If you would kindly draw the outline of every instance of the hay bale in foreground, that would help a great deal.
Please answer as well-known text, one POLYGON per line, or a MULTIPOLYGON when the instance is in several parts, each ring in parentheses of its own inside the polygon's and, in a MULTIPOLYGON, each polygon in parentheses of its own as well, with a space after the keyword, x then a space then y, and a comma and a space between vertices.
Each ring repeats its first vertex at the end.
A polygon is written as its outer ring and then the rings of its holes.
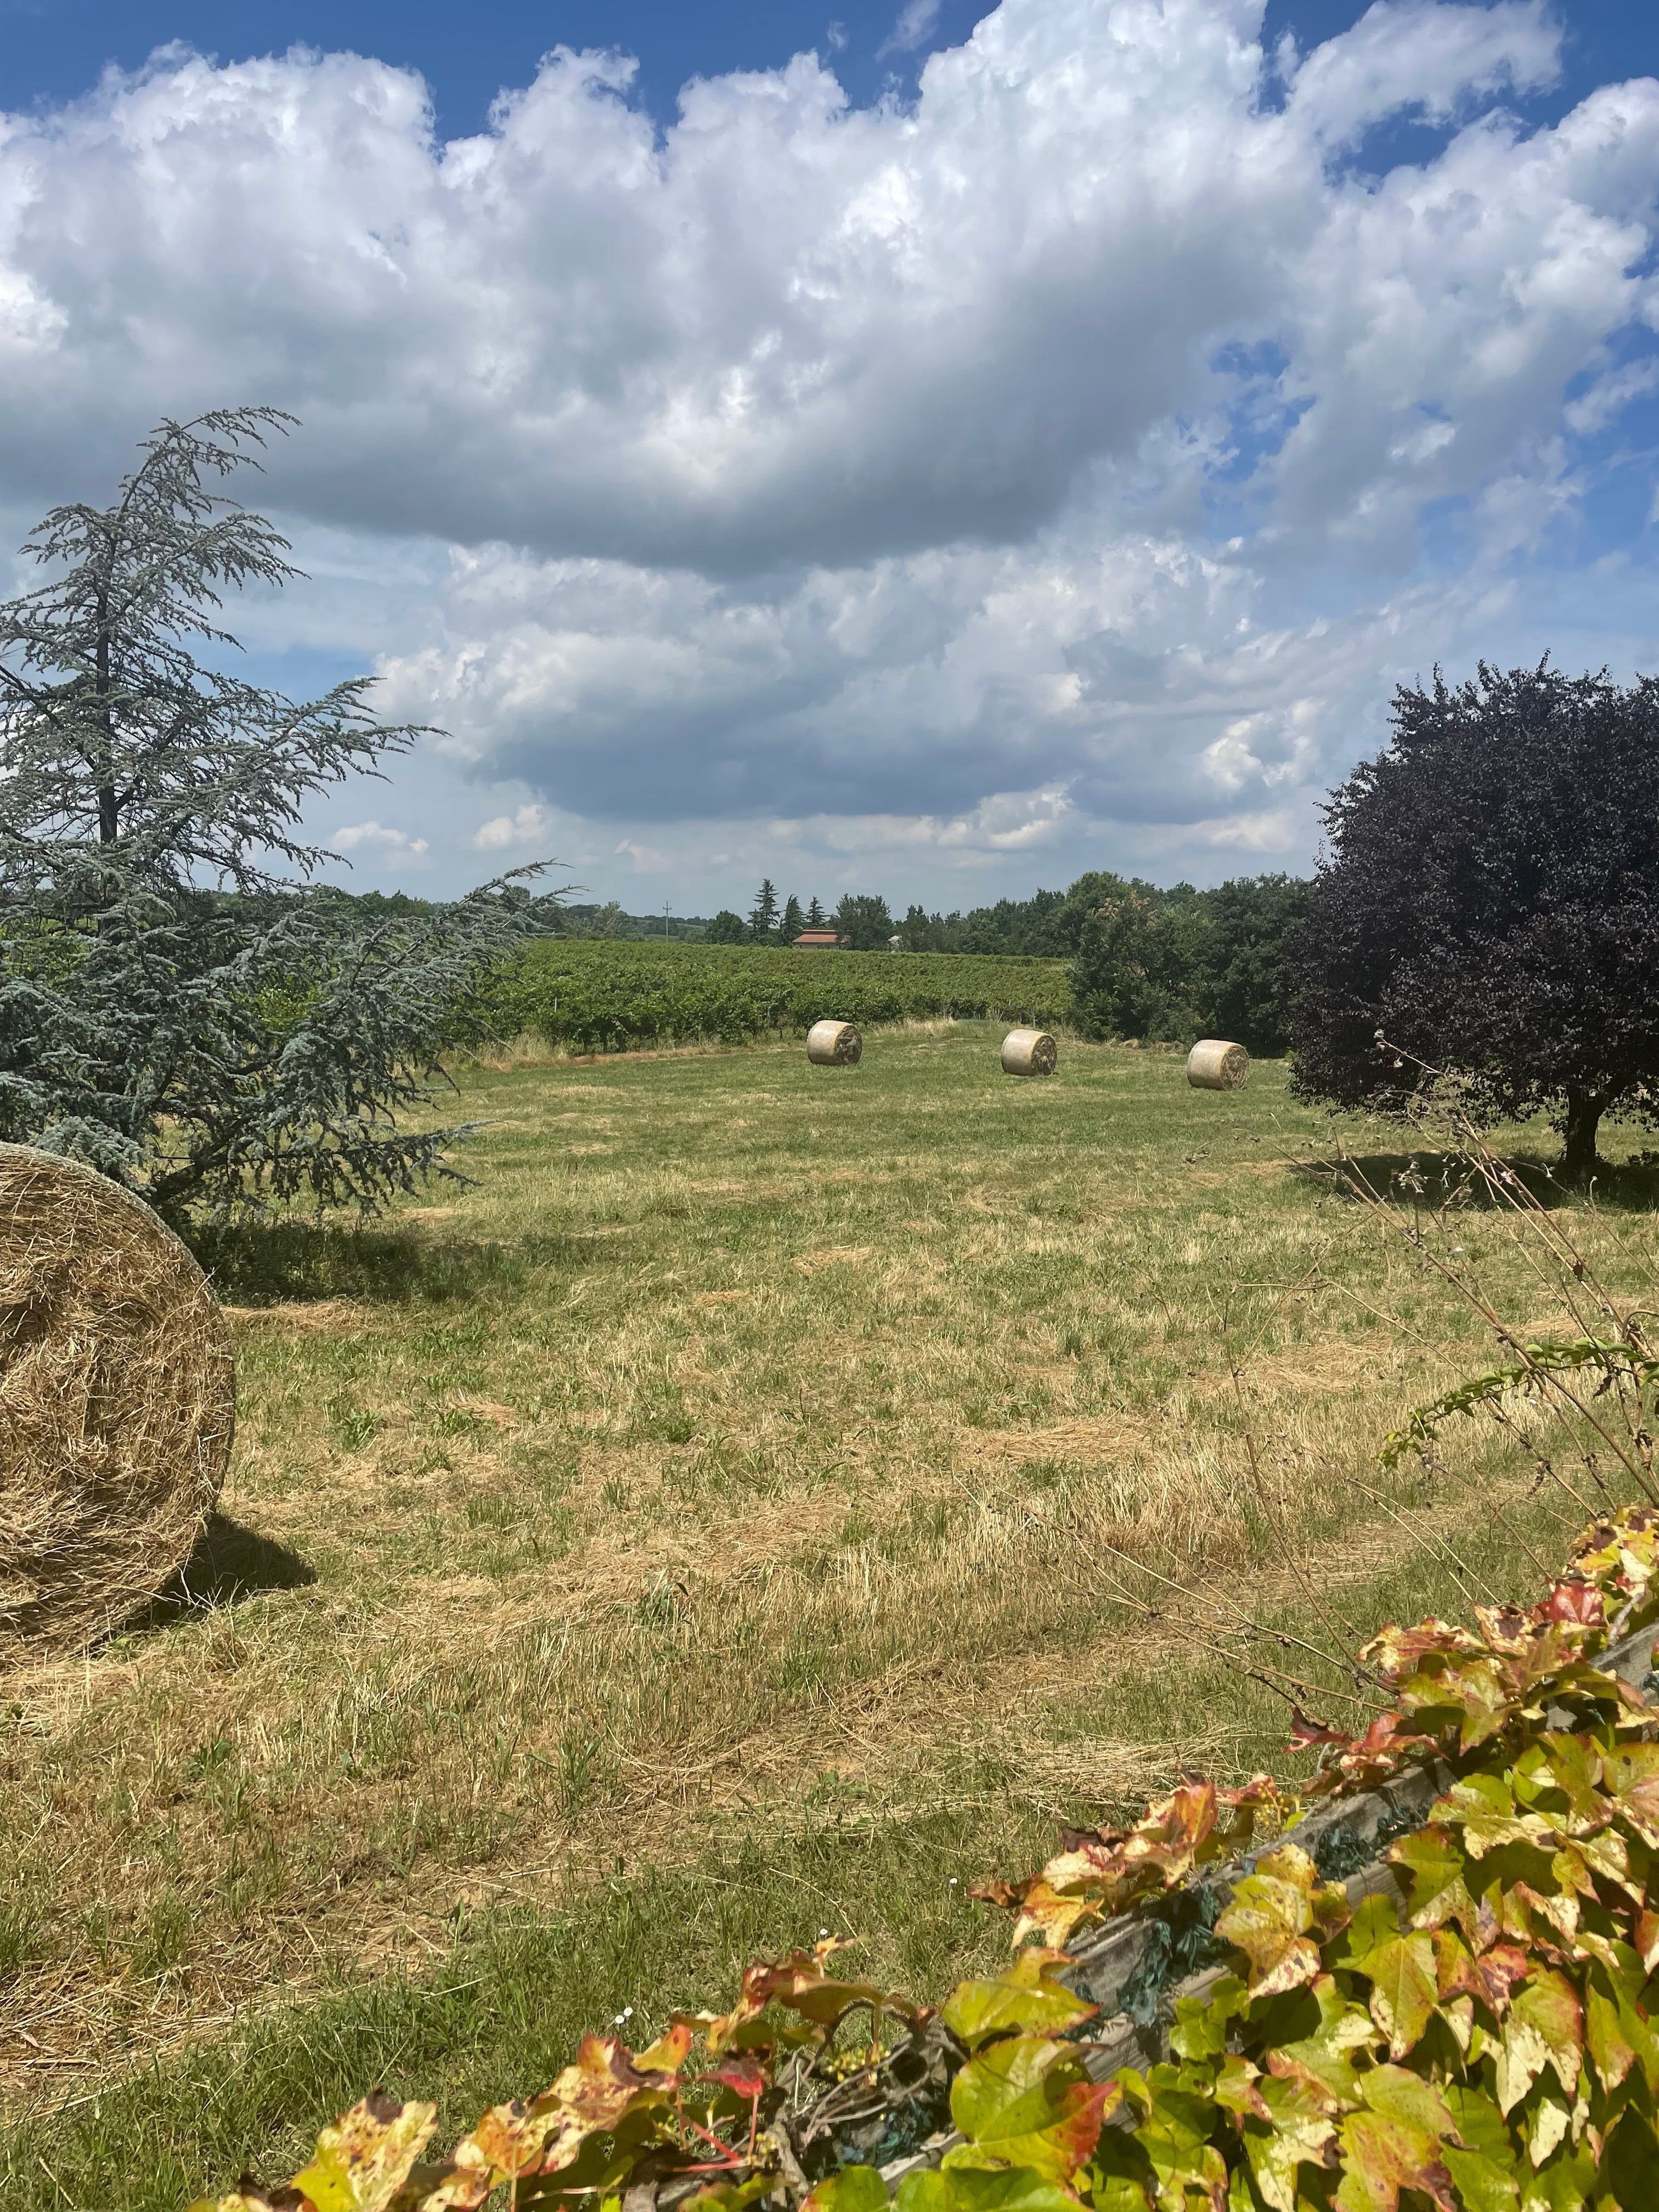
POLYGON ((850 1023, 825 1019, 814 1024, 807 1034, 807 1053, 810 1062, 823 1066, 855 1066, 861 1057, 862 1042, 860 1031, 850 1023))
POLYGON ((1248 1081, 1251 1064, 1246 1049, 1237 1043, 1219 1040, 1203 1040, 1194 1045, 1187 1062, 1187 1079, 1193 1087, 1231 1091, 1243 1089, 1248 1081))
POLYGON ((143 1202, 91 1170, 28 1147, 0 1144, 0 1663, 77 1650, 157 1593, 187 1559, 221 1488, 234 1430, 234 1358, 224 1319, 196 1260, 143 1202))
POLYGON ((1000 1063, 1004 1073, 1023 1076, 1045 1076, 1054 1073, 1057 1064, 1057 1045, 1052 1035, 1035 1029, 1023 1028, 1012 1030, 1006 1037, 1001 1047, 1000 1063))

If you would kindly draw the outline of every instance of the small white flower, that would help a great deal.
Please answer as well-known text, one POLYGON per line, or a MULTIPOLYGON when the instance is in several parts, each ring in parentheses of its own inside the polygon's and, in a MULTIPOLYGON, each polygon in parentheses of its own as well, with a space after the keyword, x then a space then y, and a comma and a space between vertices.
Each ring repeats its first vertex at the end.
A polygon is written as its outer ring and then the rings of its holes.
POLYGON ((953 1887, 958 1886, 958 1878, 950 1878, 949 1886, 953 1887))
POLYGON ((820 1928, 818 1933, 820 1940, 829 1937, 830 1932, 828 1928, 820 1928))

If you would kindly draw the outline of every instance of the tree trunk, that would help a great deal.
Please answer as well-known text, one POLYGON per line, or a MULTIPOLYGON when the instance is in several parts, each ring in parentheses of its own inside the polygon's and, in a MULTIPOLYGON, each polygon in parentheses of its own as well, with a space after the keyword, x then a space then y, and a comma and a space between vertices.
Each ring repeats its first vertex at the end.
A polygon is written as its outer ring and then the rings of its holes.
POLYGON ((1570 1085, 1566 1091, 1565 1141, 1562 1165, 1569 1181, 1587 1181, 1598 1166, 1597 1139, 1599 1122, 1607 1103, 1605 1094, 1592 1094, 1570 1085))

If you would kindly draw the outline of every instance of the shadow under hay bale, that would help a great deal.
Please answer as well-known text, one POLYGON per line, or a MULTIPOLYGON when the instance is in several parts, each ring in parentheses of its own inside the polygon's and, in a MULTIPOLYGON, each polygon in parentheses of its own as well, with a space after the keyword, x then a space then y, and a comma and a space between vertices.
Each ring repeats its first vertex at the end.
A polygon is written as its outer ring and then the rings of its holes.
POLYGON ((210 1516, 190 1558, 168 1584, 121 1626, 125 1633, 163 1628, 204 1612, 229 1606, 265 1593, 313 1586, 318 1580, 317 1571, 296 1552, 216 1510, 210 1516))
POLYGON ((72 1652, 121 1623, 177 1573, 194 1550, 223 1480, 234 1426, 234 1373, 228 1328, 197 1261, 145 1204, 88 1168, 24 1146, 0 1146, 0 1662, 72 1652))

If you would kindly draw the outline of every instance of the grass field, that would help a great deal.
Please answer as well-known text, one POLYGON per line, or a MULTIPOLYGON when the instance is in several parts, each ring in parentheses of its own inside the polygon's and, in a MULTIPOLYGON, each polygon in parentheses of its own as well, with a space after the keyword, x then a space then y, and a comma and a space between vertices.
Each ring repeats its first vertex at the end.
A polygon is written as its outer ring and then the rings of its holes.
MULTIPOLYGON (((1062 1817, 1101 1818, 1190 1765, 1227 1774, 1278 1758, 1280 1710, 1234 1658, 1126 1601, 1127 1559, 1305 1630, 1328 1601, 1357 1627, 1463 1602, 1468 1574, 1524 1594, 1573 1516, 1517 1467, 1468 1449, 1443 1486, 1377 1471, 1376 1446, 1408 1407, 1486 1359, 1468 1309, 1298 1160, 1328 1155, 1340 1131, 1288 1101, 1274 1066, 1236 1096, 1189 1092, 1176 1054, 1068 1043, 1049 1082, 1002 1078, 992 1027, 942 1024, 878 1035, 856 1071, 809 1070, 799 1044, 468 1071, 464 1107, 489 1121, 465 1157, 477 1179, 361 1234, 291 1223, 210 1246, 240 1347, 241 1428, 222 1519, 192 1574, 200 1604, 169 1604, 88 1658, 8 1684, 0 1863, 0 2066, 14 2120, 0 2153, 0 2203, 150 2211, 230 2181, 246 2153, 281 2171, 321 2120, 374 2081, 443 2097, 450 2123, 546 2078, 583 2026, 719 1994, 745 1953, 837 1929, 866 1933, 872 1964, 933 1990, 1007 1935, 963 1898, 970 1880, 1030 1867, 1062 1817)), ((1516 1323, 1535 1322, 1540 1292, 1492 1217, 1469 1216, 1466 1242, 1487 1291, 1516 1323)), ((1617 1206, 1582 1214, 1582 1235, 1616 1279, 1644 1270, 1650 1217, 1617 1206)))

